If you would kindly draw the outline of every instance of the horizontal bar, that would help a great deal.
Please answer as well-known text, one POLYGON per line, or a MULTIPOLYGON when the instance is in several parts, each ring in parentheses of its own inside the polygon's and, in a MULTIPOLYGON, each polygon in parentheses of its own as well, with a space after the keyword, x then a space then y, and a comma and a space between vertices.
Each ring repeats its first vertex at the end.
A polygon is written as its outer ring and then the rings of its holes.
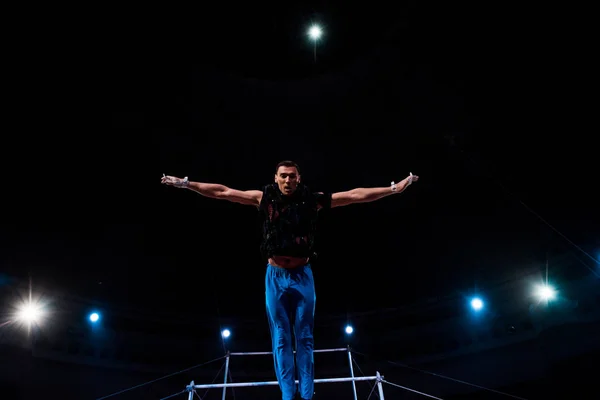
MULTIPOLYGON (((229 353, 229 355, 234 356, 256 355, 272 355, 272 352, 236 352, 234 353, 229 353)), ((337 348, 333 349, 320 349, 312 351, 315 353, 319 353, 334 352, 348 351, 348 349, 346 348, 337 348)))
MULTIPOLYGON (((225 387, 248 387, 263 386, 278 385, 278 381, 268 381, 266 382, 258 382, 236 383, 209 384, 197 385, 192 385, 196 389, 222 388, 225 387)), ((370 376, 366 377, 342 378, 315 379, 313 383, 329 383, 338 382, 361 381, 365 381, 378 380, 377 376, 370 376)), ((297 379, 296 381, 297 385, 298 383, 297 379)))

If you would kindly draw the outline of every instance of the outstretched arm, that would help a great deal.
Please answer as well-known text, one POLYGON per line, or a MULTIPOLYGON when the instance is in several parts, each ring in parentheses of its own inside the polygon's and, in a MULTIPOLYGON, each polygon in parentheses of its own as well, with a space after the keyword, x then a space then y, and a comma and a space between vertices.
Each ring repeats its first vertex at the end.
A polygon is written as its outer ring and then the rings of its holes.
POLYGON ((187 177, 182 179, 176 177, 162 175, 161 183, 180 188, 185 188, 193 191, 210 198, 227 200, 232 202, 259 207, 262 197, 262 191, 254 190, 243 191, 230 188, 221 184, 205 183, 189 181, 187 177))
POLYGON ((332 207, 337 207, 351 204, 371 202, 391 195, 401 193, 412 183, 418 181, 418 176, 412 174, 397 184, 392 183, 392 186, 369 188, 357 188, 349 191, 333 193, 332 196, 332 207))

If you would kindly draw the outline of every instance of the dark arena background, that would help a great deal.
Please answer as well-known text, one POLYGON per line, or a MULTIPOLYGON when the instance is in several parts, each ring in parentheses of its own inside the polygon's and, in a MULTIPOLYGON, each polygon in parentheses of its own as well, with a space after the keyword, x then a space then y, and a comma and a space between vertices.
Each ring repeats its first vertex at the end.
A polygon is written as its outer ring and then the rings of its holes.
POLYGON ((597 125, 592 119, 587 12, 531 4, 393 2, 200 3, 191 5, 106 5, 22 10, 7 56, 7 108, 2 147, 3 210, 0 228, 0 399, 234 399, 282 399, 275 377, 265 302, 265 261, 260 254, 261 228, 256 209, 160 184, 163 174, 245 190, 258 189, 272 182, 276 164, 284 159, 298 162, 303 182, 315 190, 337 192, 358 188, 387 187, 413 173, 421 178, 403 193, 373 202, 325 210, 320 215, 313 268, 316 286, 314 399, 597 399, 597 361, 600 357, 600 230, 597 125))

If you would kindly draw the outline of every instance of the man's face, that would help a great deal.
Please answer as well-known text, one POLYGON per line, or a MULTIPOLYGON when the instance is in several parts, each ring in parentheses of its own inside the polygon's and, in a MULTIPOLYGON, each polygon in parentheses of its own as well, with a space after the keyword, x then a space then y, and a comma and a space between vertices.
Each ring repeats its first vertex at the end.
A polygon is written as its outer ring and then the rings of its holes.
POLYGON ((291 195, 296 190, 297 186, 300 181, 300 175, 295 167, 291 167, 281 166, 275 175, 275 182, 277 183, 280 190, 284 195, 291 195))

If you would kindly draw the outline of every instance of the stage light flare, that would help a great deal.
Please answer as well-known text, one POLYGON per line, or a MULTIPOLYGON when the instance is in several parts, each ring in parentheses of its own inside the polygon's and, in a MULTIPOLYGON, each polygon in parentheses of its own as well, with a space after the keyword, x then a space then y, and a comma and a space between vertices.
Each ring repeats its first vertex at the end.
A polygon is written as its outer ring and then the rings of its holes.
POLYGON ((476 311, 478 311, 482 309, 484 305, 483 301, 478 297, 476 297, 471 300, 471 307, 476 311))
POLYGON ((556 296, 556 290, 550 286, 546 284, 542 285, 537 286, 536 291, 536 295, 542 300, 546 301, 554 299, 556 296))
POLYGON ((314 26, 311 26, 308 32, 309 35, 312 40, 317 40, 321 37, 322 33, 322 32, 321 28, 317 25, 312 25, 314 26))
POLYGON ((226 338, 230 337, 231 333, 229 329, 224 329, 221 334, 222 334, 223 339, 224 338, 226 338))
POLYGON ((100 315, 96 312, 94 312, 89 315, 89 320, 93 323, 97 322, 100 318, 100 315))
POLYGON ((31 301, 27 301, 20 305, 16 315, 16 319, 29 325, 36 324, 34 325, 39 325, 45 314, 43 307, 43 305, 38 302, 31 301))
POLYGON ((22 309, 20 311, 19 309, 18 318, 21 320, 30 323, 35 322, 40 318, 41 314, 40 310, 36 307, 34 305, 28 304, 29 305, 24 305, 22 309))
POLYGON ((349 335, 353 333, 353 327, 349 325, 348 324, 345 328, 345 333, 349 335))

